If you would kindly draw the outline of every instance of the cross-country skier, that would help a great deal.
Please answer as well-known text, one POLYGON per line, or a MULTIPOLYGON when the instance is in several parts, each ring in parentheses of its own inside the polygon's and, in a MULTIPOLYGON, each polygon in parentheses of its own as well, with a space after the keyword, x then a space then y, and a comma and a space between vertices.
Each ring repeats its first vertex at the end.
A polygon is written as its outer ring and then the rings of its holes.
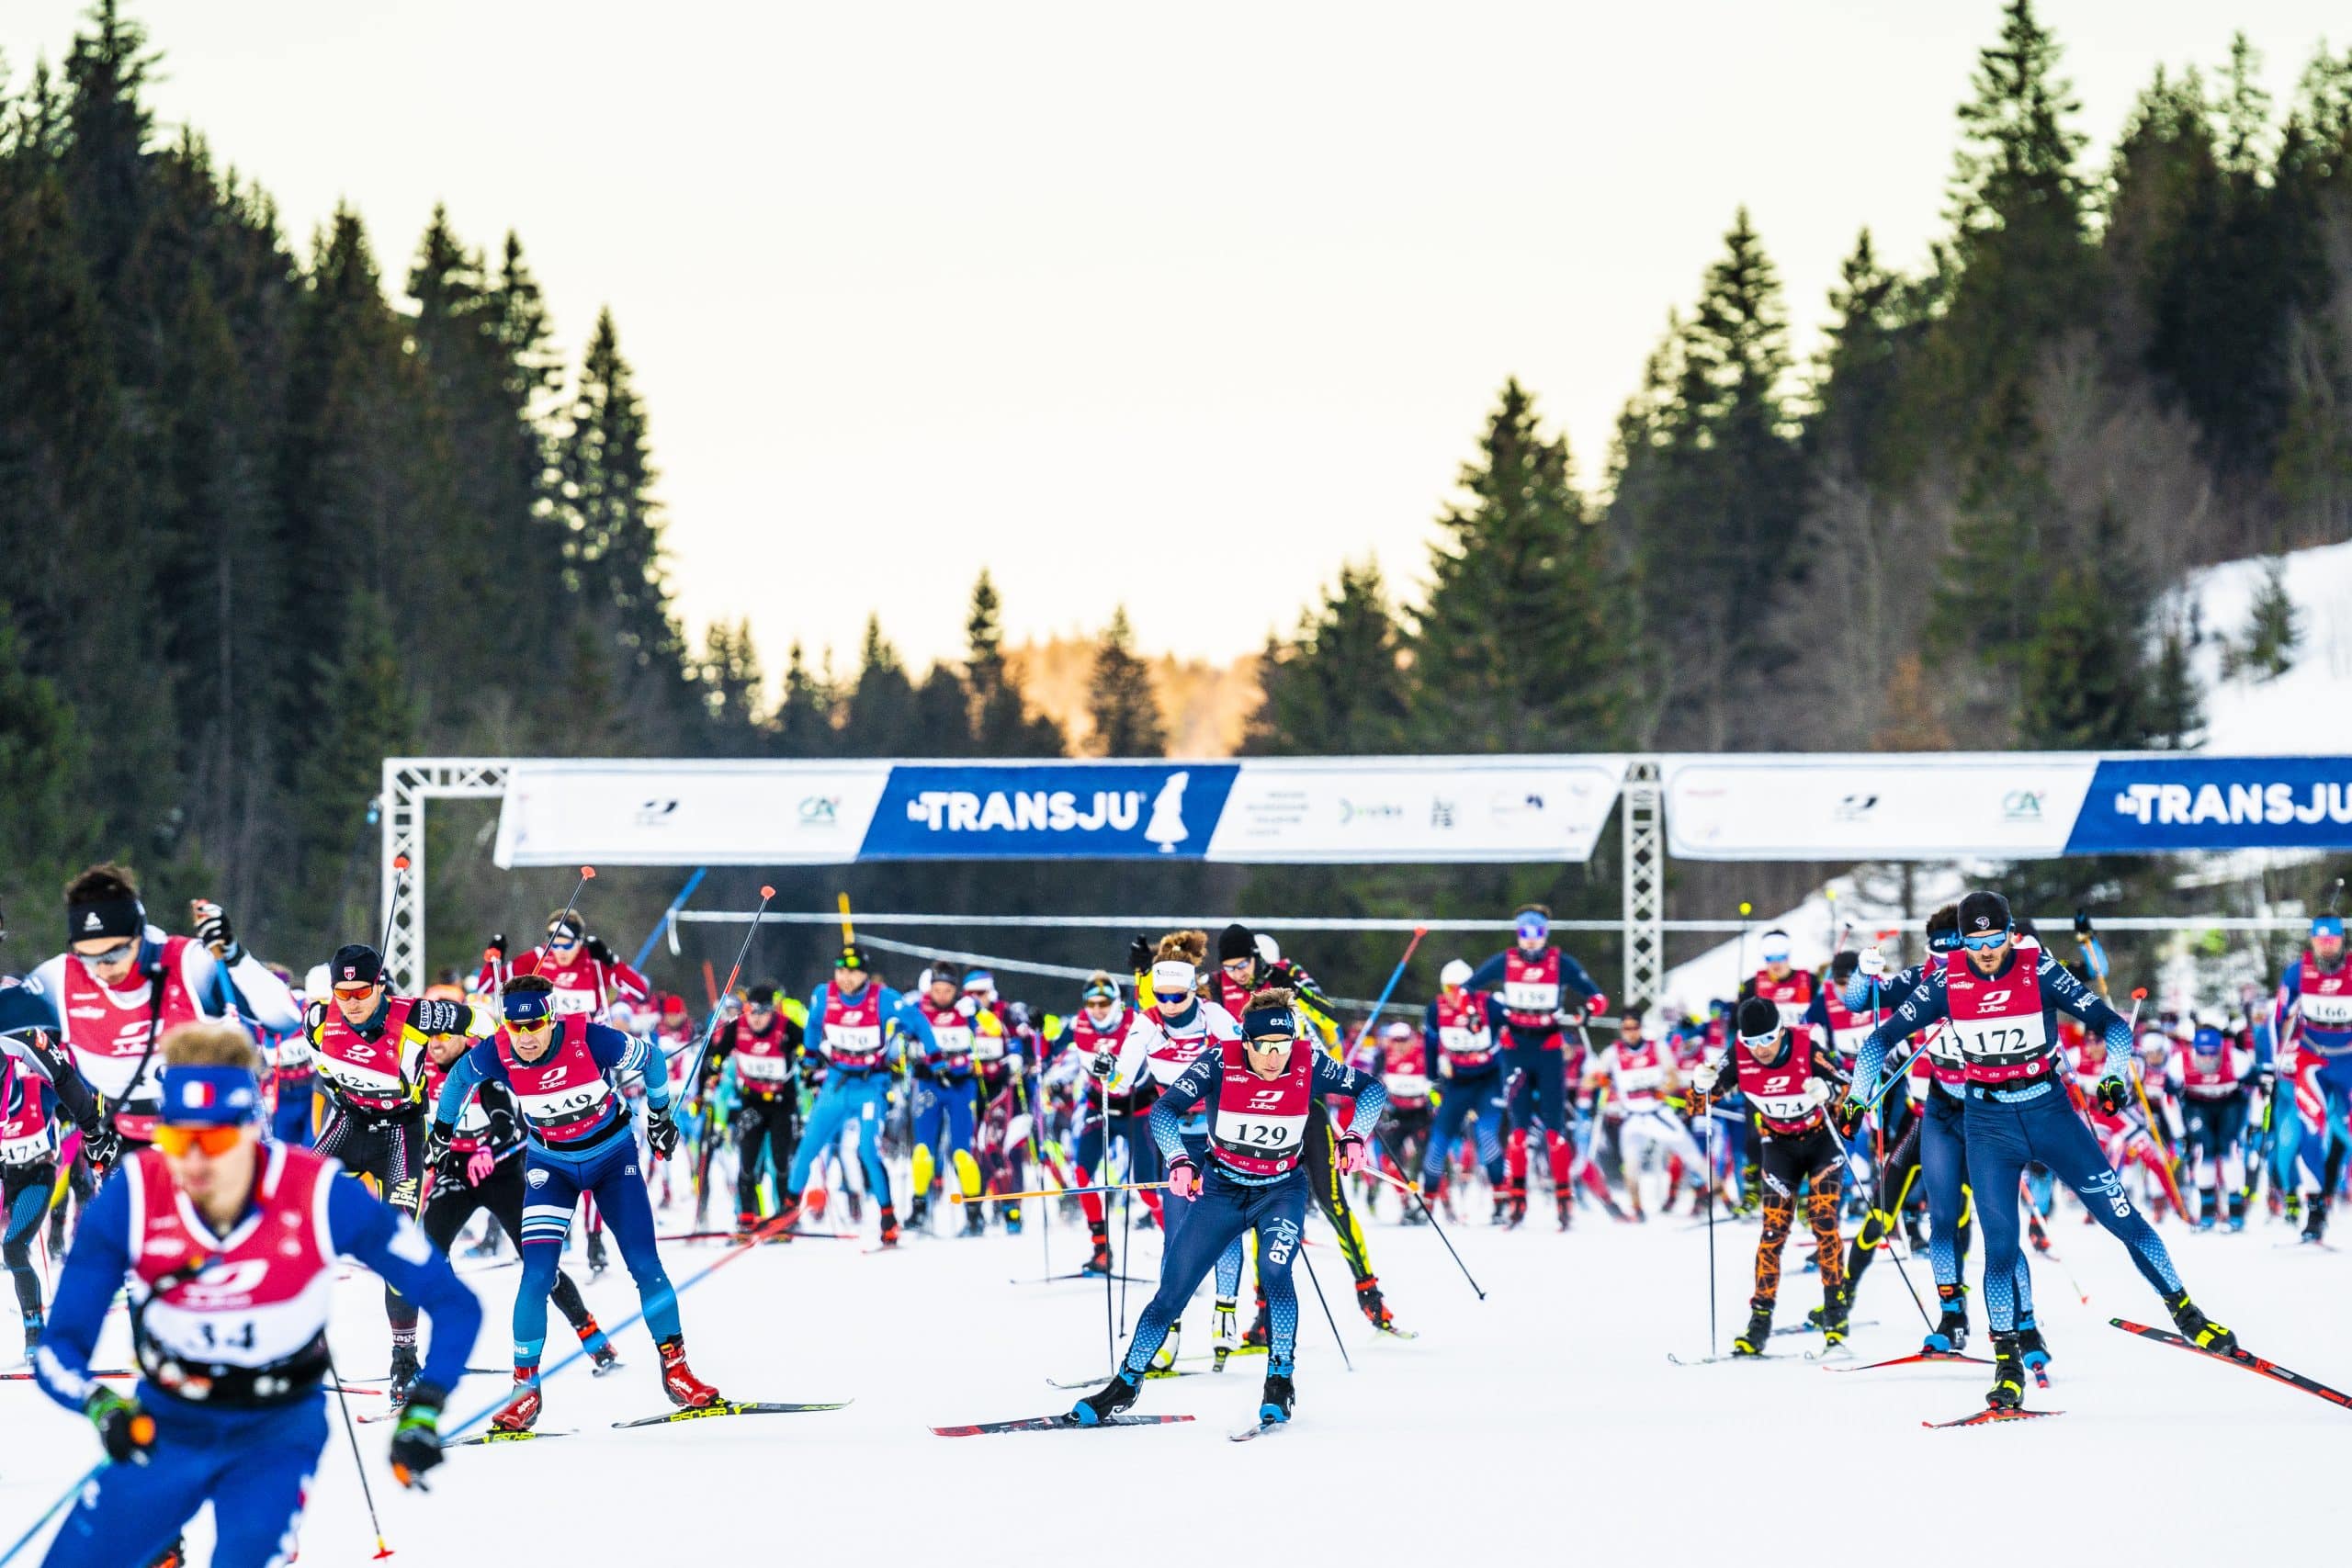
MULTIPOLYGON (((1662 1040, 1646 1036, 1640 1017, 1629 1011, 1621 1018, 1618 1037, 1594 1056, 1579 1087, 1585 1110, 1589 1113, 1596 1095, 1605 1087, 1612 1105, 1621 1111, 1620 1145, 1625 1189, 1632 1218, 1645 1219, 1641 1189, 1643 1173, 1658 1156, 1679 1162, 1695 1203, 1704 1193, 1705 1159, 1688 1126, 1669 1111, 1668 1102, 1679 1099, 1683 1084, 1672 1053, 1662 1040)), ((1669 1179, 1661 1212, 1670 1212, 1675 1192, 1669 1179)))
POLYGON ((748 1239, 760 1224, 759 1192, 763 1166, 775 1176, 779 1207, 785 1199, 798 1139, 802 1030, 782 1011, 780 987, 762 982, 748 990, 742 1015, 719 1026, 713 1035, 703 1069, 703 1086, 694 1093, 696 1100, 709 1100, 726 1064, 733 1062, 738 1101, 729 1117, 738 1149, 736 1240, 748 1239))
POLYGON ((492 1419, 503 1430, 529 1430, 543 1409, 538 1369, 545 1339, 546 1308, 573 1213, 583 1194, 594 1194, 635 1283, 662 1360, 663 1392, 681 1408, 701 1408, 719 1400, 718 1390, 694 1374, 686 1360, 674 1291, 658 1255, 651 1208, 632 1129, 611 1080, 624 1073, 642 1073, 647 1086, 651 1147, 666 1159, 678 1145, 667 1077, 659 1046, 572 1014, 554 1016, 551 986, 542 976, 514 975, 502 997, 503 1027, 456 1059, 436 1102, 433 1132, 435 1162, 450 1148, 458 1121, 480 1085, 500 1079, 512 1089, 528 1132, 525 1176, 530 1192, 523 1214, 523 1269, 513 1313, 514 1385, 511 1399, 492 1419))
POLYGON ((825 1075, 794 1156, 775 1229, 790 1230, 803 1211, 822 1213, 822 1191, 809 1192, 807 1185, 816 1164, 854 1125, 866 1184, 880 1206, 880 1246, 896 1247, 899 1232, 889 1176, 881 1157, 878 1140, 888 1093, 892 1063, 905 1049, 892 1032, 912 1035, 922 1051, 935 1047, 930 1023, 909 999, 871 975, 862 952, 846 946, 835 961, 834 979, 814 989, 808 1005, 809 1055, 825 1059, 825 1075))
MULTIPOLYGON (((438 1034, 458 1034, 481 1040, 497 1027, 487 1010, 445 1000, 396 997, 383 982, 381 957, 371 945, 345 944, 330 960, 331 1000, 310 1005, 303 1028, 328 1102, 327 1117, 315 1146, 355 1174, 374 1178, 387 1203, 413 1220, 418 1213, 427 1168, 424 1083, 427 1042, 438 1034)), ((418 1371, 416 1308, 387 1283, 385 1303, 392 1337, 391 1389, 393 1399, 404 1398, 418 1371)))
MULTIPOLYGON (((997 1013, 985 1008, 982 995, 962 990, 963 976, 956 966, 942 960, 934 964, 913 1001, 931 1028, 932 1042, 911 1061, 910 1076, 914 1101, 913 1135, 917 1147, 928 1151, 929 1182, 912 1195, 909 1223, 921 1227, 928 1216, 931 1190, 940 1171, 956 1173, 956 1154, 972 1159, 975 1121, 975 1043, 984 1032, 1001 1042, 1003 1026, 997 1013)), ((984 1204, 963 1204, 966 1235, 978 1235, 985 1229, 984 1204)), ((963 1190, 961 1176, 955 1176, 957 1191, 963 1190)))
MULTIPOLYGON (((1158 1091, 1157 1080, 1146 1074, 1131 1081, 1124 1091, 1109 1095, 1107 1122, 1101 1090, 1082 1086, 1075 1096, 1069 1147, 1074 1184, 1088 1189, 1109 1181, 1111 1154, 1118 1138, 1127 1138, 1131 1148, 1145 1138, 1141 1118, 1158 1091)), ((1047 1048, 1054 1055, 1046 1077, 1052 1084, 1085 1086, 1087 1066, 1107 1056, 1115 1062, 1138 1015, 1125 1005, 1117 986, 1106 972, 1097 971, 1083 984, 1080 1007, 1047 1048)), ((1079 1201, 1091 1237, 1091 1254, 1082 1272, 1107 1274, 1113 1270, 1106 1205, 1101 1192, 1082 1191, 1079 1201)))
POLYGON ((1988 1405, 2011 1409, 2021 1404, 2025 1371, 2017 1326, 2018 1304, 2013 1280, 2021 1260, 2017 1193, 2026 1163, 2038 1161, 2075 1191, 2092 1216, 2124 1243, 2136 1267, 2162 1296, 2181 1336, 2200 1348, 2233 1350, 2236 1337, 2193 1304, 2160 1237, 2133 1206, 2087 1125, 2074 1112, 2064 1089, 2054 1014, 2063 1006, 2105 1040, 2108 1072, 2096 1089, 2099 1105, 2112 1112, 2124 1102, 2132 1044, 2129 1024, 2016 926, 2006 897, 1980 889, 1962 899, 1958 909, 1962 948, 1928 970, 1866 1043, 1865 1053, 1883 1053, 1905 1036, 1943 1021, 1964 1069, 1966 1165, 1985 1247, 1985 1292, 1996 1360, 1988 1405))
MULTIPOLYGON (((1163 1092, 1150 1112, 1151 1134, 1169 1168, 1170 1202, 1191 1213, 1171 1227, 1159 1285, 1141 1315, 1119 1372, 1102 1389, 1080 1401, 1070 1415, 1079 1423, 1091 1426, 1134 1404, 1142 1378, 1193 1294, 1233 1239, 1255 1231, 1261 1280, 1271 1304, 1272 1334, 1260 1420, 1287 1422, 1293 1411, 1297 1304, 1290 1269, 1304 1238, 1306 1183, 1303 1168, 1309 1102, 1326 1096, 1352 1097, 1358 1126, 1373 1126, 1386 1106, 1381 1085, 1314 1047, 1288 991, 1274 987, 1250 998, 1238 1038, 1227 1036, 1196 1057, 1163 1092), (1181 1129, 1196 1113, 1207 1125, 1197 1156, 1181 1129)), ((1353 1129, 1342 1133, 1335 1164, 1344 1176, 1366 1163, 1364 1138, 1353 1129)))
POLYGON ((578 910, 568 908, 550 911, 541 944, 527 955, 528 963, 507 964, 507 937, 495 933, 485 945, 481 966, 470 988, 483 994, 498 994, 514 972, 536 973, 551 983, 558 1015, 579 1013, 600 1019, 616 1000, 641 1007, 653 998, 649 981, 633 966, 621 960, 602 938, 589 933, 578 910))
MULTIPOLYGON (((1369 1054, 1374 1060, 1367 1069, 1378 1076, 1390 1099, 1387 1125, 1394 1131, 1389 1140, 1402 1167, 1390 1172, 1401 1180, 1410 1181, 1424 1165, 1434 1116, 1432 1063, 1436 1053, 1427 1045, 1412 1024, 1400 1021, 1386 1025, 1369 1054)), ((1429 1223, 1422 1205, 1408 1199, 1402 1205, 1402 1223, 1411 1226, 1429 1223)))
POLYGON ((1471 988, 1472 967, 1457 957, 1441 969, 1440 990, 1424 1010, 1422 1030, 1425 1045, 1436 1067, 1441 1093, 1420 1177, 1425 1195, 1433 1202, 1443 1201, 1448 1154, 1462 1135, 1464 1122, 1475 1114, 1478 1157, 1491 1185, 1494 1224, 1506 1224, 1511 1209, 1503 1154, 1503 1127, 1507 1113, 1503 1092, 1503 1037, 1509 1021, 1499 1001, 1490 994, 1471 988))
POLYGON ((434 1321, 433 1349, 390 1445, 394 1475, 412 1485, 442 1460, 437 1418, 480 1328, 481 1306, 412 1224, 316 1153, 259 1141, 260 1055, 242 1028, 209 1022, 174 1027, 162 1041, 152 1145, 131 1155, 89 1205, 59 1281, 55 1312, 34 1366, 50 1396, 89 1417, 111 1462, 85 1486, 45 1560, 51 1565, 151 1562, 206 1502, 213 1505, 216 1568, 259 1568, 289 1561, 309 1488, 330 1434, 321 1380, 330 1371, 325 1325, 338 1258, 356 1258, 422 1306, 434 1321), (91 1375, 90 1361, 112 1300, 127 1287, 141 1382, 127 1398, 91 1375))
POLYGON ((85 1146, 98 1149, 100 1165, 113 1158, 113 1135, 97 1100, 48 1031, 49 1011, 38 996, 12 976, 0 981, 0 1250, 18 1300, 28 1358, 38 1347, 44 1327, 43 1280, 32 1263, 32 1246, 48 1213, 58 1179, 60 1111, 80 1126, 85 1146))
POLYGON ((157 1044, 164 1031, 205 1018, 242 1018, 257 1028, 282 1032, 299 1027, 302 1016, 288 987, 239 943, 218 905, 196 938, 170 935, 150 923, 130 872, 105 863, 76 875, 65 888, 68 950, 42 964, 26 984, 53 1010, 51 1034, 64 1044, 80 1074, 105 1100, 111 1120, 126 1145, 145 1143, 158 1093, 155 1077, 157 1044), (217 938, 226 960, 216 960, 207 942, 217 938))
POLYGON ((2304 1236, 2315 1242, 2324 1235, 2330 1202, 2343 1179, 2347 1153, 2352 1153, 2352 958, 2347 957, 2345 922, 2340 915, 2328 913, 2313 918, 2305 951, 2288 965, 2273 1002, 2272 1023, 2277 1075, 2286 1084, 2310 1078, 2324 1100, 2324 1155, 2319 1189, 2308 1201, 2304 1236))
MULTIPOLYGON (((435 1168, 431 1191, 417 1219, 435 1250, 447 1256, 473 1214, 485 1212, 521 1252, 526 1190, 524 1154, 526 1136, 513 1091, 503 1078, 484 1079, 458 1121, 435 1168)), ((595 1376, 618 1366, 616 1352, 584 1303, 575 1281, 559 1268, 550 1295, 592 1358, 595 1376)), ((474 1044, 469 1035, 452 1033, 434 1036, 426 1045, 425 1088, 428 1097, 436 1102, 449 1067, 474 1044)))
POLYGON ((1525 1215, 1529 1131, 1538 1126, 1544 1131, 1555 1187, 1560 1228, 1568 1228, 1573 1206, 1573 1151, 1566 1121, 1567 1046, 1561 1030, 1566 989, 1578 993, 1577 1015, 1587 1016, 1605 1010, 1606 998, 1577 960, 1550 943, 1550 910, 1541 904, 1526 904, 1515 911, 1516 944, 1482 963, 1466 984, 1473 990, 1498 989, 1506 1019, 1506 1071, 1516 1077, 1509 1105, 1511 1122, 1508 1158, 1514 1221, 1525 1215))
POLYGON ((1734 1016, 1735 1038, 1729 1049, 1697 1069, 1692 1083, 1703 1098, 1728 1076, 1738 1083, 1760 1130, 1763 1227, 1757 1252, 1750 1321, 1734 1343, 1735 1355, 1760 1356, 1769 1337, 1778 1296, 1782 1255, 1801 1195, 1815 1240, 1824 1298, 1822 1329, 1826 1342, 1835 1346, 1845 1338, 1847 1320, 1843 1300, 1838 1219, 1845 1167, 1841 1139, 1849 1127, 1833 1124, 1833 1107, 1840 1116, 1858 1116, 1860 1108, 1840 1103, 1849 1081, 1833 1049, 1799 1026, 1790 1026, 1771 999, 1751 995, 1742 999, 1734 1016))
POLYGON ((2225 1192, 2231 1230, 2244 1229, 2247 1200, 2244 1186, 2244 1147, 2256 1065, 2253 1051, 2227 1019, 2215 1009, 2198 1018, 2190 1039, 2179 1043, 2165 1068, 2165 1082, 2178 1108, 2177 1141, 2188 1156, 2188 1174, 2200 1201, 2199 1228, 2211 1231, 2218 1224, 2225 1192))

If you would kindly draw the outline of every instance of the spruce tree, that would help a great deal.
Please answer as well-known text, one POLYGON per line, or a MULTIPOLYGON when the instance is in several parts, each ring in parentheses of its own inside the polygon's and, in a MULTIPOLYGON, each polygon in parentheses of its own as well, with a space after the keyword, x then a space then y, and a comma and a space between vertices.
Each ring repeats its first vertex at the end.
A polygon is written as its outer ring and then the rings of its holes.
POLYGON ((1242 749, 1252 755, 1376 754, 1404 750, 1411 713, 1402 655, 1402 635, 1388 604, 1375 560, 1342 566, 1338 584, 1287 641, 1271 639, 1260 667, 1262 698, 1250 718, 1242 749))
POLYGON ((74 710, 51 681, 28 671, 17 631, 0 610, 0 797, 8 803, 0 816, 0 911, 26 912, 52 908, 64 878, 85 863, 100 846, 98 815, 92 810, 91 744, 74 710))
POLYGON ((881 632, 877 615, 869 615, 862 638, 859 672, 847 695, 840 734, 842 754, 855 757, 898 757, 914 754, 917 731, 913 685, 897 651, 881 632))
POLYGON ((1147 664, 1135 651, 1133 631, 1123 604, 1117 607, 1097 645, 1089 687, 1089 709, 1092 723, 1090 750, 1095 755, 1107 758, 1164 756, 1167 732, 1147 664))
MULTIPOLYGON (((326 720, 297 768, 294 824, 309 884, 306 913, 313 930, 322 933, 371 931, 375 832, 368 818, 368 807, 379 786, 382 758, 412 751, 420 718, 403 670, 390 608, 380 596, 364 590, 351 595, 344 609, 334 652, 315 661, 326 720)), ((343 940, 366 940, 353 933, 343 940)))
POLYGON ((2284 561, 2275 557, 2265 565, 2263 576, 2251 608, 2246 631, 2224 660, 2225 673, 2246 675, 2256 681, 2274 679, 2291 667, 2301 637, 2299 614, 2284 585, 2284 561))
POLYGON ((775 744, 777 754, 797 759, 832 755, 837 743, 835 729, 836 696, 830 682, 811 674, 807 666, 802 645, 797 640, 790 645, 781 695, 775 720, 775 744))

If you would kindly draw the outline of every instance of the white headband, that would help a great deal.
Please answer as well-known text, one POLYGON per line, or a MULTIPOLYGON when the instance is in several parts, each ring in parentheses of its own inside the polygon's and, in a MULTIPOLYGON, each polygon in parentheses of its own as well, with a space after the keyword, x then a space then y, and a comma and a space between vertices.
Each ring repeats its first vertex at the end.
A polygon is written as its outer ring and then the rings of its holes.
POLYGON ((1191 994, 1197 982, 1197 970, 1192 963, 1180 959, 1165 959, 1155 963, 1150 973, 1151 985, 1157 997, 1167 998, 1191 994))

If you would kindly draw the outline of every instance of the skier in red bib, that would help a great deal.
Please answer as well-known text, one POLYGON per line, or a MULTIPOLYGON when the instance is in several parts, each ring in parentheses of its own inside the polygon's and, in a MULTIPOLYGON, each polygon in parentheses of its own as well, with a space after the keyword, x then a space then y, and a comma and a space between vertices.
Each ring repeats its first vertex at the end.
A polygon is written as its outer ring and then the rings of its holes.
POLYGON ((1580 963, 1550 942, 1550 911, 1541 904, 1527 904, 1515 913, 1517 944, 1483 963, 1465 983, 1466 989, 1498 991, 1505 1016, 1506 1076, 1515 1080, 1508 1097, 1511 1124, 1507 1156, 1514 1223, 1525 1215, 1529 1130, 1539 1125, 1544 1134, 1561 1229, 1571 1223, 1574 1152, 1566 1123, 1567 1047, 1562 1028, 1566 990, 1578 993, 1574 1021, 1605 1010, 1606 998, 1580 963))

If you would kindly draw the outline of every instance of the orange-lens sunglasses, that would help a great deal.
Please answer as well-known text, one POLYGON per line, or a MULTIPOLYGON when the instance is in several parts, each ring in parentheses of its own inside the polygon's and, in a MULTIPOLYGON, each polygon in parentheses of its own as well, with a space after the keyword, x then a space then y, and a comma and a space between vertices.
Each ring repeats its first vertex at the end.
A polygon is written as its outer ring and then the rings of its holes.
POLYGON ((167 1156, 176 1157, 184 1156, 192 1148, 200 1148, 207 1156, 218 1158, 229 1153, 242 1141, 244 1131, 243 1124, 220 1125, 187 1125, 162 1123, 153 1128, 153 1142, 167 1156))

